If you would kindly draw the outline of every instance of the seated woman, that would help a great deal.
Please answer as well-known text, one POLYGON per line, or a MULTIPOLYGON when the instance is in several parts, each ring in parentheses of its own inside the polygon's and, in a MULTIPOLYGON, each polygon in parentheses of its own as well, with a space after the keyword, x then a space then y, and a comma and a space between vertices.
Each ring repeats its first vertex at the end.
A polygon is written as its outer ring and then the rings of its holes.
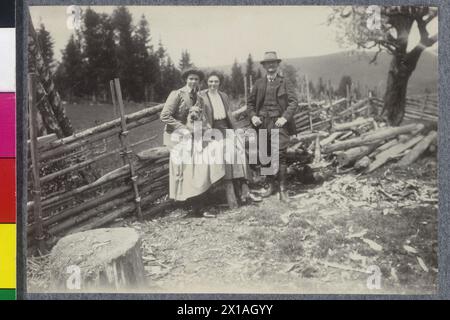
MULTIPOLYGON (((208 156, 211 154, 210 149, 218 146, 213 143, 209 143, 205 146, 199 148, 195 147, 192 129, 187 125, 188 115, 190 111, 197 101, 199 84, 204 78, 204 74, 200 70, 194 69, 186 70, 182 75, 182 79, 187 84, 182 88, 175 90, 170 93, 162 110, 159 118, 165 123, 163 142, 170 150, 169 171, 169 197, 177 201, 183 201, 191 199, 202 194, 209 189, 211 185, 223 178, 225 174, 225 168, 224 164, 208 161, 208 156), (203 161, 196 161, 201 158, 203 161)), ((192 201, 193 205, 193 214, 199 214, 201 201, 192 201)))
POLYGON ((231 111, 230 101, 226 93, 218 90, 223 79, 220 73, 213 71, 207 76, 207 84, 208 88, 200 92, 199 96, 202 100, 206 120, 212 128, 220 130, 225 138, 224 145, 224 154, 227 159, 224 159, 225 165, 225 175, 224 179, 229 180, 234 180, 238 186, 238 190, 240 194, 241 202, 245 203, 251 201, 258 202, 263 200, 259 197, 254 195, 249 191, 248 184, 250 177, 250 169, 245 154, 245 149, 243 141, 236 135, 234 135, 234 130, 237 129, 231 111))

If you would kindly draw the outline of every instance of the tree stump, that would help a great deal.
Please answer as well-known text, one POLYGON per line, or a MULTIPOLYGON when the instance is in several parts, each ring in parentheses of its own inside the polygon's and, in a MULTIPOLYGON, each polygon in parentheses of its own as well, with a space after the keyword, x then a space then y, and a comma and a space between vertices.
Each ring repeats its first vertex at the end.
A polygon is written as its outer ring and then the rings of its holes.
POLYGON ((137 232, 131 228, 101 228, 72 234, 60 239, 50 254, 50 261, 52 276, 51 290, 70 292, 78 291, 85 292, 99 291, 108 292, 126 291, 139 289, 145 282, 144 267, 141 254, 141 241, 137 232))

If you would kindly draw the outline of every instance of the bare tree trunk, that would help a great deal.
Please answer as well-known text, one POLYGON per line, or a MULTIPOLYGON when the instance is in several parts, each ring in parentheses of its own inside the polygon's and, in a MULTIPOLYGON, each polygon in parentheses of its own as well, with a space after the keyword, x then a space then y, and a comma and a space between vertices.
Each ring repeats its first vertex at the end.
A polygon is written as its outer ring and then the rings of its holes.
POLYGON ((408 53, 400 53, 393 56, 388 74, 387 83, 384 99, 384 105, 382 115, 386 117, 390 125, 395 126, 400 125, 405 114, 405 110, 407 89, 409 79, 416 67, 421 54, 425 47, 418 45, 408 53))
POLYGON ((390 125, 397 126, 402 122, 405 112, 406 97, 408 81, 411 73, 406 70, 406 66, 402 64, 400 57, 393 56, 388 74, 387 84, 384 99, 384 106, 382 115, 386 117, 390 125))

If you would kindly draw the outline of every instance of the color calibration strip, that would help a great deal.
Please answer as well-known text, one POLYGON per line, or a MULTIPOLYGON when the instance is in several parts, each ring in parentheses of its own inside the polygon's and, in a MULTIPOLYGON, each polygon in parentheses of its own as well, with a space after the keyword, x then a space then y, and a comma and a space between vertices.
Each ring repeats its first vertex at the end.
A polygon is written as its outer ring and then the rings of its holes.
POLYGON ((15 14, 14 1, 8 0, 2 0, 0 7, 0 300, 16 300, 16 93, 16 85, 15 81, 16 77, 15 58, 15 22, 14 18, 15 14))

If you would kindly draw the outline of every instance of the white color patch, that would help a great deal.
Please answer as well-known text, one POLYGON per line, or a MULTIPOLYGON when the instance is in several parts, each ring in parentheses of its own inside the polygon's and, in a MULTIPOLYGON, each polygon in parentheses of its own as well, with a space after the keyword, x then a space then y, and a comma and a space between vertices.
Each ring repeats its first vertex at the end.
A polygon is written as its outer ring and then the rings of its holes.
POLYGON ((0 92, 16 92, 16 66, 15 33, 15 28, 0 28, 0 92))

